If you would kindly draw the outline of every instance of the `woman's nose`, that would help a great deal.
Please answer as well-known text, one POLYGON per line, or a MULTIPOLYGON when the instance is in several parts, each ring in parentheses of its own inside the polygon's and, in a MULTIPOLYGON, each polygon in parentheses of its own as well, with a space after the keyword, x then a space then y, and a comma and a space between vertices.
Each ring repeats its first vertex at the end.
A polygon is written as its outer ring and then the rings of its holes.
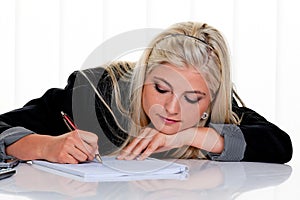
POLYGON ((165 110, 166 110, 168 114, 175 115, 179 113, 180 111, 180 103, 178 97, 174 94, 173 94, 166 100, 165 105, 165 110))

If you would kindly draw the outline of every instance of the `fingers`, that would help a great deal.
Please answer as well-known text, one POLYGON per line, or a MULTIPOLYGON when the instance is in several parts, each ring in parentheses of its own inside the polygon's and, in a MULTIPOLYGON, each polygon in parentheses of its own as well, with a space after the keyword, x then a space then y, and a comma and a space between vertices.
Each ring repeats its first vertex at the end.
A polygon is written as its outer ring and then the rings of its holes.
POLYGON ((79 135, 79 138, 81 142, 82 143, 76 144, 76 147, 88 156, 88 160, 93 160, 95 156, 96 153, 98 153, 98 139, 97 135, 92 133, 80 130, 77 130, 77 134, 79 135))
POLYGON ((123 159, 130 160, 137 158, 144 150, 148 145, 151 140, 147 139, 141 139, 135 146, 131 145, 134 143, 131 143, 129 148, 124 149, 122 152, 123 153, 120 157, 119 159, 123 159))
POLYGON ((74 145, 74 137, 72 137, 69 135, 65 135, 57 141, 58 145, 59 146, 54 146, 53 151, 52 159, 50 159, 48 160, 56 162, 61 163, 67 163, 74 164, 85 161, 87 160, 88 156, 74 145))
POLYGON ((155 136, 146 149, 140 156, 139 159, 142 160, 143 160, 151 155, 152 153, 156 152, 157 149, 161 146, 163 146, 163 137, 155 136))
POLYGON ((137 157, 142 150, 144 149, 143 147, 147 146, 147 136, 149 131, 148 129, 144 129, 141 133, 139 137, 137 137, 126 146, 121 152, 117 158, 121 160, 122 159, 131 160, 137 157))
POLYGON ((60 136, 56 142, 55 146, 53 148, 57 155, 53 155, 54 158, 51 159, 55 161, 55 162, 64 163, 77 163, 86 161, 91 160, 93 160, 95 156, 95 152, 98 150, 97 137, 96 135, 92 133, 79 130, 75 130, 75 131, 70 132, 60 136))
MULTIPOLYGON (((118 159, 123 159, 127 158, 127 160, 130 156, 130 154, 133 158, 132 152, 140 142, 142 139, 146 138, 147 132, 148 131, 144 130, 139 137, 136 138, 123 149, 117 158, 118 159)), ((135 151, 136 155, 135 157, 138 156, 137 151, 139 150, 137 150, 135 151)), ((133 159, 132 157, 131 159, 133 159)))
POLYGON ((77 134, 78 133, 80 138, 87 144, 89 144, 92 148, 93 146, 94 150, 95 152, 98 148, 98 139, 97 135, 90 132, 79 130, 77 130, 77 134))
MULTIPOLYGON (((93 160, 95 157, 95 155, 98 151, 98 136, 92 133, 80 130, 77 130, 73 132, 76 132, 77 134, 77 138, 75 138, 81 142, 76 142, 76 143, 75 147, 87 156, 87 160, 93 160)), ((80 156, 81 155, 76 154, 75 157, 76 155, 80 156)))
POLYGON ((147 128, 141 133, 141 135, 137 138, 136 138, 126 147, 125 147, 117 158, 118 159, 122 159, 131 160, 136 158, 142 160, 146 158, 152 154, 161 144, 161 140, 155 129, 147 128))
POLYGON ((72 164, 77 164, 81 162, 86 161, 84 159, 80 161, 70 154, 66 153, 67 154, 62 154, 58 155, 57 160, 55 162, 61 163, 72 164))

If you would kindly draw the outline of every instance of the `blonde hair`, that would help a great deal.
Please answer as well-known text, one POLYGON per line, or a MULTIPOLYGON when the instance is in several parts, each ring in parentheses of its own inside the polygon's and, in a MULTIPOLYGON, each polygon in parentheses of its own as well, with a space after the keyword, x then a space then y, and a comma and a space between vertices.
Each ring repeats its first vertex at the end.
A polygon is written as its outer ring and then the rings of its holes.
MULTIPOLYGON (((233 89, 230 74, 230 58, 228 49, 225 40, 218 30, 204 23, 188 22, 174 24, 157 36, 150 44, 141 57, 134 68, 131 76, 130 101, 129 114, 131 119, 128 139, 125 141, 123 146, 125 146, 135 137, 137 137, 141 130, 148 125, 150 121, 143 109, 142 104, 142 94, 143 86, 146 76, 150 72, 157 66, 163 63, 169 63, 179 67, 195 67, 203 76, 209 88, 211 97, 211 103, 209 107, 210 123, 226 124, 227 123, 238 124, 240 120, 232 110, 232 96, 233 92, 239 98, 233 89)), ((205 159, 205 155, 197 149, 192 147, 184 147, 175 152, 174 156, 185 158, 201 157, 205 159)), ((198 126, 205 126, 206 120, 202 120, 198 126)))

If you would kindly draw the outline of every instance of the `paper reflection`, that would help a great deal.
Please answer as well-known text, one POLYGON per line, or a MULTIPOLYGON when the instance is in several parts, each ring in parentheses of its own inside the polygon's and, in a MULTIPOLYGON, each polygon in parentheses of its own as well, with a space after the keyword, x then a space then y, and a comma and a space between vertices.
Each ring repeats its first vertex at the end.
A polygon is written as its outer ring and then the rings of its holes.
POLYGON ((6 179, 2 182, 0 182, 0 191, 3 191, 13 193, 16 195, 26 195, 26 196, 34 194, 33 196, 43 195, 43 199, 47 199, 47 196, 53 194, 58 197, 60 196, 79 197, 85 197, 92 196, 96 194, 97 188, 98 183, 88 183, 82 182, 62 176, 40 170, 34 167, 29 164, 23 164, 17 167, 17 174, 9 179, 6 179))
POLYGON ((87 199, 91 200, 96 199, 141 199, 145 200, 162 199, 223 199, 235 199, 238 195, 252 190, 279 185, 288 179, 292 172, 292 168, 287 165, 276 164, 241 162, 218 162, 203 160, 177 160, 176 162, 189 166, 189 177, 185 180, 171 179, 173 180, 153 180, 110 182, 96 182, 89 183, 76 180, 68 177, 62 176, 44 171, 25 164, 18 166, 16 175, 9 179, 2 180, 0 183, 0 193, 12 194, 33 199, 87 199))

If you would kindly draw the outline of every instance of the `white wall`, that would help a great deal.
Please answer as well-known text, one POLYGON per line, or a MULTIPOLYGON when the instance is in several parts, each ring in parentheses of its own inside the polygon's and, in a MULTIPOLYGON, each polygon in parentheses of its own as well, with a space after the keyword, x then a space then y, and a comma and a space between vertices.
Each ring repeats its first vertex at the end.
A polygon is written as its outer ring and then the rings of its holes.
POLYGON ((295 153, 292 163, 299 158, 300 129, 297 125, 300 108, 300 95, 297 88, 298 78, 300 33, 299 8, 297 1, 289 0, 159 0, 26 0, 0 0, 0 87, 1 91, 0 106, 0 112, 2 113, 21 106, 29 100, 41 96, 46 89, 53 87, 63 87, 69 74, 74 70, 79 69, 87 57, 98 45, 112 37, 123 32, 141 28, 164 28, 176 22, 189 20, 202 21, 214 26, 223 32, 227 39, 232 52, 233 78, 238 92, 249 107, 257 111, 290 134, 294 143, 295 153))

